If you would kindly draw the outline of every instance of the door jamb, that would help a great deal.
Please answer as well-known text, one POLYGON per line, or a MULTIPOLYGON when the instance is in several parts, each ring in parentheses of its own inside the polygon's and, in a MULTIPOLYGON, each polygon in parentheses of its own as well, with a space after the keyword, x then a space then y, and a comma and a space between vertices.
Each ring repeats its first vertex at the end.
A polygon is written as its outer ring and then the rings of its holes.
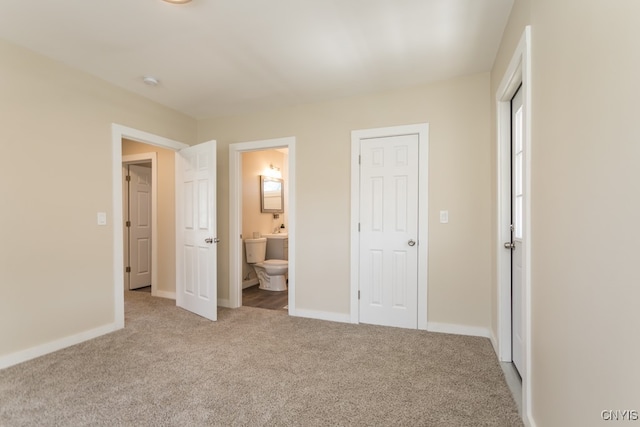
POLYGON ((241 221, 242 203, 242 152, 282 148, 288 148, 288 188, 287 195, 289 247, 288 288, 288 315, 296 316, 295 295, 296 284, 295 277, 295 244, 296 238, 295 215, 295 189, 296 179, 295 162, 296 156, 295 151, 296 137, 286 137, 273 139, 229 144, 229 243, 230 247, 229 264, 229 301, 219 300, 219 305, 234 308, 242 307, 242 241, 240 237, 242 233, 241 221))
MULTIPOLYGON (((134 164, 138 164, 151 163, 151 213, 151 226, 152 230, 151 235, 152 242, 151 243, 151 261, 152 265, 151 272, 151 292, 152 296, 158 296, 157 283, 157 253, 158 255, 157 238, 157 153, 152 152, 127 155, 122 155, 122 166, 126 166, 134 164)), ((123 204, 124 202, 124 188, 123 190, 123 204)))
POLYGON ((497 123, 497 233, 496 237, 497 305, 497 340, 494 344, 499 360, 511 362, 511 270, 510 251, 505 250, 502 243, 511 240, 510 222, 511 196, 510 179, 511 111, 510 100, 522 83, 523 97, 523 139, 525 159, 524 170, 524 182, 525 196, 523 202, 524 221, 523 228, 523 299, 522 310, 524 330, 524 369, 521 373, 522 383, 522 398, 523 418, 531 420, 531 336, 531 150, 531 28, 527 25, 496 93, 497 123))
POLYGON ((112 123, 111 127, 112 143, 112 201, 113 211, 111 212, 113 237, 113 275, 114 285, 113 289, 114 301, 114 321, 117 330, 124 327, 124 281, 123 244, 123 194, 122 171, 122 138, 177 151, 189 145, 174 140, 117 124, 112 123))
POLYGON ((428 175, 429 123, 359 130, 352 131, 351 136, 351 203, 350 272, 350 323, 359 323, 359 310, 358 295, 360 274, 359 269, 359 230, 360 206, 359 202, 360 188, 359 160, 361 139, 417 134, 419 139, 418 186, 419 190, 418 211, 418 290, 417 294, 418 304, 418 322, 417 329, 427 330, 428 248, 428 175))

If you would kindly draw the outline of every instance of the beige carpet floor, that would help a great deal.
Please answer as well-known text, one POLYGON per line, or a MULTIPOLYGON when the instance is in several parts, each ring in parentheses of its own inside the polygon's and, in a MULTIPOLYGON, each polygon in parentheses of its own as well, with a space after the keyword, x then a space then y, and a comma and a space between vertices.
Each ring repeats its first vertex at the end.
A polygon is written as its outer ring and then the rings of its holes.
POLYGON ((173 301, 152 297, 146 293, 126 292, 126 329, 0 371, 0 426, 522 426, 521 422, 489 340, 485 339, 366 325, 354 325, 290 317, 285 312, 246 307, 234 310, 220 309, 218 322, 211 322, 175 307, 173 301))

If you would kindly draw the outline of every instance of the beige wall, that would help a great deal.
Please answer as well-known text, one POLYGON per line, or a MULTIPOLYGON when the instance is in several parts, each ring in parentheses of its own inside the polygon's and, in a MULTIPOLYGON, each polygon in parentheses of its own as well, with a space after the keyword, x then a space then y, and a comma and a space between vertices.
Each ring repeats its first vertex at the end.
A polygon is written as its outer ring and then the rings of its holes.
POLYGON ((158 264, 157 290, 164 293, 175 294, 175 280, 176 276, 175 263, 175 173, 175 151, 124 139, 122 143, 122 154, 126 155, 148 153, 153 152, 157 153, 157 218, 158 228, 157 232, 158 264))
POLYGON ((111 123, 116 123, 189 143, 195 142, 196 122, 192 119, 82 73, 0 40, 0 121, 0 142, 2 149, 0 160, 0 190, 2 206, 0 213, 0 356, 9 354, 113 323, 114 317, 112 166, 111 123), (96 226, 96 212, 107 212, 107 226, 96 226))
MULTIPOLYGON (((218 228, 228 229, 228 144, 290 136, 296 136, 296 308, 344 314, 349 313, 350 159, 351 130, 430 122, 429 199, 429 321, 490 328, 491 228, 489 109, 489 74, 485 73, 409 89, 243 116, 199 121, 198 140, 216 139, 218 143, 218 228), (449 224, 438 224, 438 212, 448 208, 450 216, 449 224)), ((228 245, 223 241, 219 253, 219 298, 228 298, 228 245)))
POLYGON ((635 222, 640 216, 640 129, 637 125, 640 66, 640 2, 631 1, 536 0, 532 11, 533 27, 533 153, 532 213, 533 243, 532 297, 533 311, 533 384, 534 414, 538 425, 595 425, 603 409, 640 409, 640 341, 637 337, 640 323, 640 272, 638 268, 640 231, 635 222))
POLYGON ((640 271, 637 267, 640 232, 634 221, 640 217, 639 183, 640 179, 640 130, 636 125, 638 112, 637 99, 640 92, 640 52, 638 48, 640 3, 633 1, 534 0, 527 2, 516 0, 516 9, 492 74, 492 96, 525 23, 532 24, 532 284, 532 420, 539 426, 608 425, 601 417, 602 410, 640 410, 640 343, 637 338, 640 321, 640 271))
POLYGON ((262 150, 243 153, 242 158, 243 186, 243 197, 242 195, 243 206, 242 229, 244 238, 251 238, 254 231, 263 234, 273 233, 274 228, 286 223, 284 214, 278 214, 280 218, 274 219, 273 213, 262 213, 260 199, 260 176, 272 165, 280 170, 281 175, 285 169, 286 159, 285 153, 275 150, 262 150))

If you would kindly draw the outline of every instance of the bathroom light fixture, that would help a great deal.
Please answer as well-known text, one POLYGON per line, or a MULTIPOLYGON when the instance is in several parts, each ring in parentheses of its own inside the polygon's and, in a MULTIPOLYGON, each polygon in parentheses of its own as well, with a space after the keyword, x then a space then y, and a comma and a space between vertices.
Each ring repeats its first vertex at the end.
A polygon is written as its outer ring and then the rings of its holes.
POLYGON ((270 166, 266 166, 263 170, 262 175, 274 178, 282 178, 282 175, 280 167, 275 166, 272 164, 268 165, 270 166))
POLYGON ((188 3, 192 0, 163 0, 166 2, 174 4, 183 4, 188 3))
POLYGON ((156 86, 159 84, 159 80, 156 78, 152 76, 144 76, 142 80, 143 80, 144 83, 150 86, 156 86))

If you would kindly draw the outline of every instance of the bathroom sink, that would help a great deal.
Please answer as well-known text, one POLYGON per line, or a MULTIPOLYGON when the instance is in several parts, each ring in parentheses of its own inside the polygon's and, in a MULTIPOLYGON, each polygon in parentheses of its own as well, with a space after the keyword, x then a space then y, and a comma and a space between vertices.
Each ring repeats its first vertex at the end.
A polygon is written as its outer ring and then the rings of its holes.
POLYGON ((262 238, 263 237, 270 239, 284 239, 288 238, 288 233, 278 233, 274 234, 262 234, 262 238))

